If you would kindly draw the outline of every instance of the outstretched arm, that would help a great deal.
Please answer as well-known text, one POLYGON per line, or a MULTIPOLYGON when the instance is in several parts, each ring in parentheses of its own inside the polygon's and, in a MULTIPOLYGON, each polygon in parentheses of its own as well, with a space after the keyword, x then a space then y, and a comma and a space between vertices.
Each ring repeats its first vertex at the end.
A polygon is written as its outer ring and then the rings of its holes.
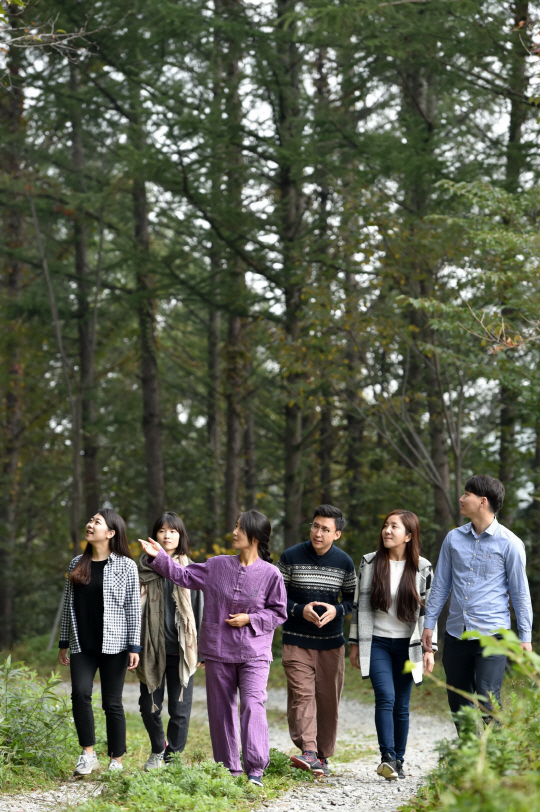
POLYGON ((183 567, 166 554, 158 543, 151 539, 146 542, 140 539, 139 540, 149 557, 148 564, 159 574, 183 588, 204 590, 208 571, 208 562, 203 563, 191 564, 187 567, 183 567))

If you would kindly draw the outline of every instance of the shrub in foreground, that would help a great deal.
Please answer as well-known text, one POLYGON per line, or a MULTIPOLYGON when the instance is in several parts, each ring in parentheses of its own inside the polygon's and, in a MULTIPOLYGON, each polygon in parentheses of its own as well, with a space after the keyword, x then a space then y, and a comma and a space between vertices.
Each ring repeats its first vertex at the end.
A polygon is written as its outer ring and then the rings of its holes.
POLYGON ((417 797, 401 808, 410 812, 528 812, 540 809, 540 658, 537 654, 522 651, 516 636, 507 630, 499 642, 487 637, 481 639, 485 656, 505 653, 511 662, 513 673, 521 676, 519 692, 513 693, 503 710, 497 712, 495 721, 489 726, 483 726, 479 709, 467 708, 461 711, 461 738, 441 746, 439 765, 431 774, 417 797))
POLYGON ((10 656, 0 664, 0 789, 4 791, 18 783, 18 776, 31 774, 33 769, 40 774, 52 778, 62 776, 71 765, 73 749, 76 745, 69 701, 54 690, 61 680, 54 675, 46 679, 39 678, 36 673, 20 663, 12 663, 10 656))

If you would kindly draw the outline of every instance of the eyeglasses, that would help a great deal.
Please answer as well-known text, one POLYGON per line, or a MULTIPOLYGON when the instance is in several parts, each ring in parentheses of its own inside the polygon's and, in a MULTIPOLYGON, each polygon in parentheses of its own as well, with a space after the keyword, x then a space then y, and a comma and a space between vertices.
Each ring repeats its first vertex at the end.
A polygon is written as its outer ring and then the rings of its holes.
POLYGON ((316 523, 311 523, 310 527, 314 532, 321 531, 321 533, 325 536, 335 531, 331 530, 331 529, 326 527, 322 527, 316 523))

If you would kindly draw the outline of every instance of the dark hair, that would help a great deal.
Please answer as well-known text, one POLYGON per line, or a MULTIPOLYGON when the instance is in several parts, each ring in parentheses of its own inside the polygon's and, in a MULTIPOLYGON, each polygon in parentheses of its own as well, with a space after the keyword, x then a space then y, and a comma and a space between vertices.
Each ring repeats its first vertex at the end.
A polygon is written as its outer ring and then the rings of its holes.
POLYGON ((241 513, 238 521, 240 529, 245 533, 251 543, 258 541, 258 553, 260 558, 269 563, 273 561, 269 551, 269 544, 271 532, 271 524, 268 518, 263 514, 256 510, 252 509, 245 512, 241 513))
POLYGON ((406 563, 396 597, 396 613, 399 620, 406 622, 414 622, 418 605, 424 606, 424 602, 418 594, 416 587, 416 574, 418 570, 420 547, 420 526, 418 518, 414 513, 401 509, 397 509, 390 512, 383 522, 379 539, 379 546, 374 561, 374 570, 370 601, 372 609, 388 612, 391 604, 389 550, 384 546, 383 535, 383 528, 390 517, 396 514, 400 517, 407 532, 412 537, 406 545, 406 563))
POLYGON ((313 519, 319 516, 326 518, 331 518, 335 520, 336 530, 341 532, 345 526, 345 519, 341 511, 336 507, 326 504, 324 504, 317 507, 314 512, 313 519))
POLYGON ((503 504, 505 495, 505 488, 502 482, 498 479, 485 475, 474 475, 467 480, 464 487, 464 490, 480 497, 486 497, 493 513, 497 513, 501 508, 503 504))
MULTIPOLYGON (((125 523, 120 515, 110 508, 103 508, 96 513, 102 516, 109 530, 113 530, 114 534, 109 541, 111 551, 117 555, 132 558, 127 541, 127 532, 125 523)), ((74 584, 86 585, 90 582, 91 574, 92 547, 91 543, 88 543, 77 565, 69 576, 69 580, 74 584)))
POLYGON ((159 530, 166 526, 172 530, 176 530, 179 534, 179 543, 174 554, 179 554, 189 556, 191 553, 191 548, 189 538, 184 524, 181 518, 174 512, 168 511, 164 513, 155 521, 152 532, 152 538, 157 540, 157 534, 159 530))

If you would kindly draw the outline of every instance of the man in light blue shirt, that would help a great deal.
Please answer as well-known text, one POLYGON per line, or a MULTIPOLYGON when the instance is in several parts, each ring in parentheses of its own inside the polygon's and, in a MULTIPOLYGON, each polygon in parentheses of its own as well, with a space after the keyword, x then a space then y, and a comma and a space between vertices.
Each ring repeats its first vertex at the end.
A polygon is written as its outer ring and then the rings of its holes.
MULTIPOLYGON (((504 486, 499 480, 488 476, 476 475, 467 480, 464 493, 459 500, 462 515, 471 519, 469 523, 450 531, 443 542, 426 610, 422 643, 427 652, 432 650, 432 632, 449 594, 451 599, 444 644, 443 659, 447 683, 455 688, 487 697, 492 693, 499 703, 506 657, 497 655, 484 658, 478 639, 460 640, 464 630, 474 630, 484 635, 510 628, 509 595, 516 615, 519 638, 524 649, 531 651, 532 609, 525 567, 526 559, 523 542, 494 518, 504 501, 504 486)), ((449 689, 448 696, 450 709, 454 714, 464 705, 473 704, 449 689)), ((492 705, 487 701, 485 705, 489 711, 492 705)))

